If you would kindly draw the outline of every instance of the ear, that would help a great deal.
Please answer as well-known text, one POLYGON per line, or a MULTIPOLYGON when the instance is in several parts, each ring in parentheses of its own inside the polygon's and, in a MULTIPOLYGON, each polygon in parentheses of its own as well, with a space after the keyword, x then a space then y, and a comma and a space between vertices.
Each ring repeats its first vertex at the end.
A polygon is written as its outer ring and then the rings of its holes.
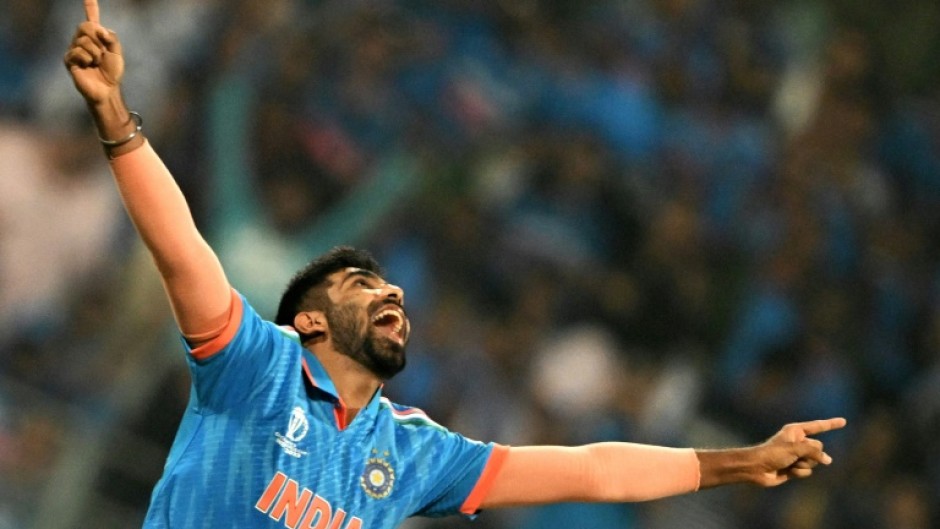
POLYGON ((328 329, 327 321, 324 312, 315 310, 313 311, 307 311, 296 314, 293 327, 302 335, 313 336, 326 333, 328 329))

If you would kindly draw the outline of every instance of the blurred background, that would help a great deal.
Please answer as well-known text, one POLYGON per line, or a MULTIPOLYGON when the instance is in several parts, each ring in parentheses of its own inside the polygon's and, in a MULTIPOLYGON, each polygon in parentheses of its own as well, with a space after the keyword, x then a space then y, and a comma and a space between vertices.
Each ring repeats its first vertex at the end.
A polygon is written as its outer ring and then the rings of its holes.
MULTIPOLYGON (((473 438, 516 445, 624 440, 678 446, 717 447, 761 442, 786 422, 845 415, 849 428, 823 437, 836 461, 812 479, 766 491, 739 485, 641 505, 569 505, 486 512, 473 523, 457 518, 409 521, 410 529, 871 528, 940 528, 940 253, 933 243, 940 235, 940 6, 933 0, 862 2, 847 0, 492 0, 358 1, 271 0, 101 0, 102 21, 122 36, 127 62, 125 97, 144 116, 147 135, 186 191, 199 226, 221 256, 233 284, 270 318, 289 275, 318 253, 342 242, 368 248, 385 264, 390 279, 405 288, 414 329, 407 370, 385 388, 392 400, 421 407, 442 424, 473 438)), ((0 453, 0 529, 138 528, 188 396, 190 379, 154 268, 125 217, 87 114, 60 61, 83 10, 76 0, 0 0, 0 453)))

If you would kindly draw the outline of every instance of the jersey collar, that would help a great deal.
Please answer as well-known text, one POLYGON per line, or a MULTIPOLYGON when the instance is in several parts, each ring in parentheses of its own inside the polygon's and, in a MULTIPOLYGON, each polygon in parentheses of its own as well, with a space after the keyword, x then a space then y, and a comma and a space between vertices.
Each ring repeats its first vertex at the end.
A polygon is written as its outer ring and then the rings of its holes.
MULTIPOLYGON (((317 357, 309 349, 303 348, 301 361, 304 373, 311 385, 328 396, 334 405, 334 413, 338 429, 343 430, 349 425, 346 416, 346 406, 325 369, 317 357)), ((382 395, 382 386, 380 386, 366 407, 359 411, 359 415, 373 416, 377 411, 382 395)))
POLYGON ((303 347, 302 358, 301 360, 304 372, 309 382, 316 388, 332 397, 336 401, 341 400, 336 388, 325 369, 315 355, 307 349, 303 347))

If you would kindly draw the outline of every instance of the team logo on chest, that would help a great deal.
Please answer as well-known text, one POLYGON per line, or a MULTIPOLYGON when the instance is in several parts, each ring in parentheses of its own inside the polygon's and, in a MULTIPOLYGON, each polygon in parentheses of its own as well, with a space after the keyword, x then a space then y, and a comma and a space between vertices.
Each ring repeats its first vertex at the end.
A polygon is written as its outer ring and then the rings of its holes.
MULTIPOLYGON (((388 497, 392 490, 395 480, 395 474, 394 470, 388 462, 382 457, 377 457, 378 450, 372 449, 373 456, 368 459, 363 472, 360 478, 360 485, 367 495, 375 499, 382 499, 388 497)), ((386 451, 381 455, 388 457, 389 453, 386 451)))
POLYGON ((286 433, 275 432, 277 442, 283 449, 286 454, 298 458, 308 453, 299 449, 297 443, 303 439, 309 431, 309 423, 302 408, 298 406, 293 408, 288 423, 286 433))

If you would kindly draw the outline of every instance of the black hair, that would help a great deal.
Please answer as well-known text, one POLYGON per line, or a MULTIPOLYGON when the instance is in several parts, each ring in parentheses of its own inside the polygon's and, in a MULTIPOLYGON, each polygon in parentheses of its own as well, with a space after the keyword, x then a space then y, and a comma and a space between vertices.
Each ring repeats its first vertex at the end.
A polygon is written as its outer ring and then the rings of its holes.
POLYGON ((295 274, 288 283, 279 303, 275 323, 279 325, 292 326, 297 313, 308 310, 326 310, 331 302, 326 295, 327 277, 335 272, 352 267, 363 269, 381 276, 385 274, 378 263, 368 251, 346 246, 338 246, 313 260, 295 274))

